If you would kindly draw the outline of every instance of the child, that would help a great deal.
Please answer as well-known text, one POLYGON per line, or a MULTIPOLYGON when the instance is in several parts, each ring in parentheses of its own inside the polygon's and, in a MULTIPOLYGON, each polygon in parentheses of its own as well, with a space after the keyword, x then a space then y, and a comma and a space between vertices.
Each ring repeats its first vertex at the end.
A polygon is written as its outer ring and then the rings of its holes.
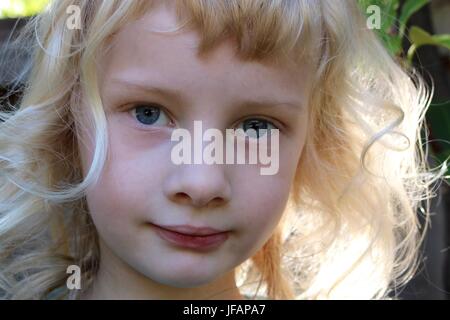
POLYGON ((117 299, 230 299, 257 298, 280 299, 385 298, 411 278, 417 267, 418 247, 425 233, 419 229, 418 208, 426 219, 429 213, 430 185, 443 175, 428 170, 420 135, 430 95, 418 77, 408 74, 392 59, 367 25, 355 1, 267 0, 180 0, 166 1, 112 0, 105 1, 57 0, 42 14, 31 20, 17 41, 32 52, 32 68, 21 73, 26 83, 21 101, 11 112, 3 111, 0 132, 0 292, 3 299, 117 299), (259 129, 276 129, 279 134, 279 171, 272 175, 260 175, 260 165, 238 164, 174 164, 170 156, 174 146, 171 136, 178 129, 193 131, 195 121, 201 121, 204 129, 257 131, 257 138, 249 136, 247 147, 260 137, 259 129))

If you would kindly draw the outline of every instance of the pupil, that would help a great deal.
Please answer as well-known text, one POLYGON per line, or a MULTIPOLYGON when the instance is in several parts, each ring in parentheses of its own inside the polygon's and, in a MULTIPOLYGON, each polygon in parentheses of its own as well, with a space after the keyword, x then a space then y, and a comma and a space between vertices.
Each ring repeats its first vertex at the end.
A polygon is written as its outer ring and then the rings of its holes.
POLYGON ((269 128, 268 127, 267 122, 259 120, 253 119, 249 120, 246 120, 244 123, 244 131, 246 131, 249 129, 254 129, 256 132, 258 139, 260 135, 259 129, 260 130, 269 128))

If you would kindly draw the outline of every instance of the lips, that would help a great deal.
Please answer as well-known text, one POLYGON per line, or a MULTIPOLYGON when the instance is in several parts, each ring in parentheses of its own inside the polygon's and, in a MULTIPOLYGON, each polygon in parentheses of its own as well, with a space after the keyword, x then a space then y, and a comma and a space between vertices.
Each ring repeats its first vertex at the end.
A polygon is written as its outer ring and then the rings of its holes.
POLYGON ((180 247, 195 249, 211 249, 218 246, 227 240, 230 231, 223 231, 208 227, 196 227, 187 225, 167 226, 162 226, 154 224, 150 224, 160 237, 170 243, 180 247))

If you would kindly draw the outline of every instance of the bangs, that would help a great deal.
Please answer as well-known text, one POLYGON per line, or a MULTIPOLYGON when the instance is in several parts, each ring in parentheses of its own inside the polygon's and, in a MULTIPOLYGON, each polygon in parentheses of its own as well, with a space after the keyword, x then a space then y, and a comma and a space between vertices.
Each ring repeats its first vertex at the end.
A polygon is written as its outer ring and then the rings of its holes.
POLYGON ((318 1, 302 0, 298 1, 284 0, 259 0, 247 1, 231 0, 221 1, 199 0, 175 0, 178 18, 187 25, 200 33, 200 44, 199 48, 200 54, 204 54, 215 47, 226 39, 234 39, 237 45, 237 55, 243 59, 260 60, 281 57, 290 57, 297 62, 303 58, 318 58, 320 54, 320 42, 322 29, 321 6, 318 1))

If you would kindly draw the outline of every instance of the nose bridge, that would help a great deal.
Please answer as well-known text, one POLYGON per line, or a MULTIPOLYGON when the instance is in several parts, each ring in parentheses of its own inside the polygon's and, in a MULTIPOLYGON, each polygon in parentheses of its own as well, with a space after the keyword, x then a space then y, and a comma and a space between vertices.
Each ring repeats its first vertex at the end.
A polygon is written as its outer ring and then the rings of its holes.
POLYGON ((225 124, 222 119, 223 117, 223 106, 220 101, 211 102, 207 98, 201 101, 196 103, 191 109, 189 118, 183 123, 183 127, 189 131, 194 139, 194 133, 196 129, 199 134, 199 137, 201 140, 206 130, 211 129, 216 129, 223 130, 225 124))
POLYGON ((183 164, 174 167, 170 175, 166 180, 163 187, 166 197, 175 203, 190 205, 196 207, 218 206, 223 205, 229 201, 231 196, 231 186, 227 178, 224 165, 215 164, 211 165, 207 164, 183 164))

